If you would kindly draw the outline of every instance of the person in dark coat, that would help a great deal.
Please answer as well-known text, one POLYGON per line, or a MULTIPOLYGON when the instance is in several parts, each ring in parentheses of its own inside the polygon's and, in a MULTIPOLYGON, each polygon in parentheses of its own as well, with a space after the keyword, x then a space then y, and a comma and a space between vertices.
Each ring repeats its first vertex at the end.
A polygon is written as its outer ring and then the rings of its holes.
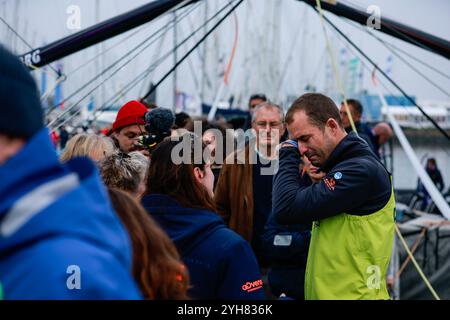
MULTIPOLYGON (((362 104, 358 100, 352 99, 347 100, 348 107, 350 112, 357 132, 359 137, 363 139, 374 153, 379 157, 378 148, 378 144, 374 135, 371 129, 363 122, 362 123, 363 108, 362 104)), ((344 102, 342 102, 340 109, 340 117, 344 127, 347 133, 351 133, 352 129, 350 120, 346 110, 344 102)))
POLYGON ((67 142, 69 139, 69 134, 66 129, 65 126, 61 126, 59 132, 60 130, 59 137, 60 150, 64 150, 64 149, 66 146, 67 142))
MULTIPOLYGON (((438 168, 435 158, 428 158, 426 163, 425 169, 427 173, 440 192, 442 192, 445 186, 444 183, 441 172, 438 168)), ((432 200, 427 190, 419 179, 418 184, 417 190, 423 193, 424 198, 421 206, 421 210, 426 210, 428 205, 432 200)))
POLYGON ((184 135, 180 141, 172 141, 167 139, 160 143, 153 152, 147 180, 147 193, 142 199, 143 206, 160 225, 174 242, 188 270, 192 286, 188 294, 195 299, 265 299, 263 284, 256 259, 249 244, 237 234, 225 226, 222 219, 215 211, 215 206, 213 200, 213 190, 214 176, 211 170, 209 161, 203 160, 194 162, 194 150, 201 156, 205 147, 201 140, 189 133, 184 135), (200 150, 190 148, 197 143, 201 146, 200 150), (195 138, 201 141, 194 142, 195 138), (182 158, 177 159, 177 155, 182 158))
MULTIPOLYGON (((268 280, 271 293, 277 297, 283 294, 292 299, 299 300, 304 300, 304 292, 305 272, 311 233, 311 223, 302 223, 290 225, 281 224, 276 221, 273 213, 271 213, 265 226, 265 230, 262 236, 263 249, 270 266, 268 274, 268 280)), ((302 161, 301 173, 298 179, 299 186, 307 187, 323 178, 324 173, 318 173, 317 168, 310 163, 307 157, 303 156, 302 161)))

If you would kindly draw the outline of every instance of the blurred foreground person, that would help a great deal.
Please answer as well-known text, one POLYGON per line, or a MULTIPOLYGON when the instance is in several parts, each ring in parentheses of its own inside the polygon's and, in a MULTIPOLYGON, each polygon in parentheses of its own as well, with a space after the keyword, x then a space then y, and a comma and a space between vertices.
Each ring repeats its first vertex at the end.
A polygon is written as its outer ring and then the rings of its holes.
POLYGON ((140 299, 141 295, 130 274, 131 264, 131 254, 129 237, 112 208, 95 166, 88 158, 77 158, 63 165, 59 162, 43 120, 43 113, 35 83, 24 65, 13 55, 0 47, 0 159, 0 281, 5 299, 140 299))
POLYGON ((174 242, 188 268, 192 287, 188 294, 195 299, 265 299, 262 287, 262 282, 256 259, 248 243, 243 239, 225 226, 221 218, 215 211, 215 206, 212 198, 214 178, 209 162, 203 158, 199 161, 194 161, 194 153, 201 156, 206 147, 201 141, 201 137, 196 137, 192 134, 185 134, 180 141, 173 141, 166 139, 158 145, 153 152, 147 180, 147 192, 142 201, 145 208, 167 233, 174 242), (176 155, 180 155, 183 161, 172 158, 176 155), (196 153, 192 145, 200 145, 196 153), (188 147, 180 149, 183 145, 188 147))
POLYGON ((140 288, 145 299, 166 300, 175 300, 188 299, 187 293, 188 287, 188 275, 175 246, 168 236, 165 233, 147 213, 140 203, 125 192, 117 189, 109 189, 109 195, 114 208, 130 234, 133 254, 133 265, 132 272, 134 277, 140 288))

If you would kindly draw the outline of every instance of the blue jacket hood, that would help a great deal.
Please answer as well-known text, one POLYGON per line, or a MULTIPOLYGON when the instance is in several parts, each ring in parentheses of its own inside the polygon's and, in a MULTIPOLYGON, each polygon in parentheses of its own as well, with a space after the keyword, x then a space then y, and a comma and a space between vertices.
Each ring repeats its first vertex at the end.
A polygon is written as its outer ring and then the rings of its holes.
POLYGON ((262 281, 256 259, 249 244, 238 235, 224 225, 222 218, 214 212, 205 210, 182 207, 180 203, 170 196, 159 194, 145 195, 142 201, 146 209, 160 224, 174 242, 182 257, 189 271, 191 283, 189 294, 195 299, 263 299, 262 281))
POLYGON ((180 203, 175 199, 167 195, 159 194, 151 194, 143 196, 142 203, 145 208, 158 222, 174 242, 180 252, 181 255, 188 255, 191 250, 204 241, 219 229, 226 228, 221 217, 217 214, 208 210, 195 209, 182 207, 180 203))
POLYGON ((75 158, 65 165, 61 165, 49 139, 47 130, 43 130, 36 136, 14 157, 9 160, 5 165, 0 167, 0 178, 2 182, 0 186, 0 221, 2 221, 7 212, 17 200, 30 191, 44 182, 70 175, 76 176, 79 186, 63 196, 46 210, 45 215, 37 214, 27 223, 14 234, 5 238, 0 238, 0 253, 13 247, 46 236, 64 233, 88 238, 97 242, 106 248, 118 250, 117 254, 125 248, 117 248, 114 239, 119 244, 128 243, 129 240, 111 206, 105 189, 101 182, 98 171, 93 163, 88 158, 75 158), (92 216, 92 210, 87 213, 85 209, 88 204, 97 215, 92 216))
MULTIPOLYGON (((88 158, 76 158, 64 165, 60 163, 49 138, 48 129, 43 129, 30 140, 19 153, 0 166, 0 242, 0 280, 4 285, 6 298, 11 287, 15 288, 20 284, 27 288, 26 280, 22 282, 13 275, 26 273, 26 268, 33 268, 33 261, 37 261, 48 269, 40 280, 47 284, 48 295, 34 296, 40 298, 77 298, 77 296, 67 296, 65 291, 55 293, 51 287, 53 270, 61 277, 60 270, 70 259, 95 273, 94 268, 104 267, 108 260, 111 265, 109 274, 99 275, 84 271, 85 278, 92 276, 92 282, 86 281, 85 288, 92 284, 94 291, 98 290, 94 296, 89 296, 89 289, 81 293, 83 298, 95 298, 120 297, 120 295, 109 295, 102 291, 102 286, 94 286, 104 279, 109 284, 104 286, 105 291, 109 289, 108 285, 124 290, 123 297, 139 298, 139 294, 130 276, 131 262, 131 250, 128 236, 120 221, 111 206, 105 189, 94 164, 88 158), (117 282, 110 282, 116 276, 117 282), (29 252, 22 256, 20 252, 29 252)), ((26 298, 30 292, 14 292, 9 294, 10 298, 26 298)))

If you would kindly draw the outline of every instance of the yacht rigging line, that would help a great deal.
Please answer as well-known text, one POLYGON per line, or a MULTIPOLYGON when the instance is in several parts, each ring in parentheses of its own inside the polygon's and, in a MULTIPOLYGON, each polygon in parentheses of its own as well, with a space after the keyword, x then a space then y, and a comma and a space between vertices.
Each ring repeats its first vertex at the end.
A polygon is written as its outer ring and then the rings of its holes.
POLYGON ((321 6, 320 0, 316 0, 317 8, 316 10, 319 14, 324 35, 326 42, 326 47, 327 47, 335 78, 338 88, 343 98, 343 103, 353 131, 358 135, 351 112, 350 112, 344 88, 341 81, 336 64, 336 62, 332 48, 326 30, 324 19, 325 18, 321 6))
MULTIPOLYGON (((116 97, 122 95, 133 88, 135 84, 141 81, 151 72, 164 60, 171 55, 174 49, 172 49, 157 61, 153 63, 149 67, 136 77, 127 85, 126 84, 127 89, 114 94, 106 103, 97 110, 96 118, 104 111, 107 109, 109 101, 116 99, 116 97)), ((208 23, 215 18, 228 7, 231 5, 227 4, 212 16, 202 25, 198 28, 185 39, 177 45, 177 48, 181 46, 185 43, 204 27, 204 25, 208 23)), ((81 108, 73 114, 62 122, 53 128, 54 131, 72 119, 81 112, 81 108)), ((84 99, 96 89, 100 86, 99 85, 81 99, 84 99)), ((114 75, 113 73, 100 84, 100 85, 114 75)), ((57 117, 52 123, 48 125, 49 127, 59 119, 57 117)), ((116 74, 122 67, 121 67, 115 71, 116 74)), ((195 47, 189 51, 191 52, 196 48, 195 47)), ((77 104, 82 101, 81 100, 77 102, 77 104)), ((59 115, 63 117, 63 114, 59 115)), ((222 19, 219 23, 223 21, 222 19)))
POLYGON ((207 33, 179 60, 175 63, 175 64, 153 87, 145 94, 143 98, 147 97, 156 90, 156 89, 174 70, 193 52, 221 23, 243 2, 243 0, 239 0, 237 4, 232 7, 207 33))
MULTIPOLYGON (((374 68, 378 70, 390 83, 400 91, 405 98, 409 100, 412 104, 418 108, 421 112, 433 125, 437 129, 446 137, 450 143, 450 136, 444 129, 440 127, 438 123, 425 112, 412 98, 407 95, 405 91, 390 77, 369 57, 350 39, 334 24, 325 16, 323 15, 324 20, 344 38, 348 42, 362 55, 366 58, 369 63, 374 66, 374 68)), ((316 11, 318 9, 314 8, 316 11)))
MULTIPOLYGON (((12 33, 26 45, 29 49, 33 49, 33 48, 17 31, 5 20, 0 16, 0 21, 2 21, 12 33)), ((59 78, 59 74, 57 70, 50 64, 49 66, 55 73, 59 78)), ((37 67, 34 69, 44 72, 48 72, 43 69, 37 67)))
MULTIPOLYGON (((141 47, 144 46, 138 53, 133 56, 133 58, 129 59, 121 66, 117 69, 92 90, 68 109, 66 111, 73 108, 86 98, 90 94, 115 74, 126 65, 132 61, 136 57, 146 49, 153 44, 162 36, 161 32, 169 28, 173 24, 170 21, 169 23, 160 28, 152 34, 151 34, 143 41, 131 49, 99 73, 89 80, 83 85, 78 89, 64 99, 59 103, 54 105, 47 111, 46 115, 48 115, 60 105, 75 96, 86 88, 96 80, 113 68, 132 53, 141 47), (159 34, 159 35, 155 40, 153 38, 159 34)), ((193 11, 196 7, 191 7, 183 16, 184 19, 189 13, 193 11)), ((64 114, 64 111, 58 118, 64 114)), ((50 125, 56 121, 52 121, 50 125)))
POLYGON ((386 42, 382 39, 366 28, 363 27, 358 25, 355 25, 351 23, 345 19, 342 19, 346 22, 354 27, 366 32, 381 43, 392 53, 414 71, 427 81, 433 86, 444 94, 448 97, 450 98, 450 93, 449 93, 444 89, 423 73, 408 61, 386 42))
MULTIPOLYGON (((336 38, 338 38, 353 55, 357 57, 362 64, 365 69, 370 73, 372 73, 374 69, 369 66, 359 52, 356 52, 353 47, 350 46, 348 42, 345 41, 340 34, 333 30, 335 32, 336 38)), ((379 83, 391 96, 396 96, 393 92, 388 86, 382 79, 377 79, 379 83)), ((450 158, 450 151, 440 146, 440 150, 447 154, 450 158)), ((408 109, 404 106, 406 111, 411 117, 412 115, 408 109)), ((419 123, 422 129, 426 129, 425 128, 422 123, 419 123)))

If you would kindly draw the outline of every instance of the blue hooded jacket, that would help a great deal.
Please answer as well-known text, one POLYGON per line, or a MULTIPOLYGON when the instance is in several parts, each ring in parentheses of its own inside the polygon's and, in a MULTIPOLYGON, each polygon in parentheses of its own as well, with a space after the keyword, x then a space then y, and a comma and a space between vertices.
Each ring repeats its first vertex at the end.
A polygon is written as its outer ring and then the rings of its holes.
POLYGON ((170 196, 157 194, 143 196, 142 202, 145 208, 167 233, 174 242, 189 272, 191 287, 188 293, 193 299, 265 299, 259 267, 249 244, 242 238, 224 225, 222 218, 215 213, 207 210, 185 208, 170 196))
POLYGON ((131 250, 128 236, 109 202, 106 191, 102 184, 96 168, 90 160, 85 158, 74 159, 66 165, 60 164, 51 143, 47 129, 42 129, 24 147, 19 153, 0 166, 0 281, 5 299, 140 299, 141 295, 131 276, 131 250))

